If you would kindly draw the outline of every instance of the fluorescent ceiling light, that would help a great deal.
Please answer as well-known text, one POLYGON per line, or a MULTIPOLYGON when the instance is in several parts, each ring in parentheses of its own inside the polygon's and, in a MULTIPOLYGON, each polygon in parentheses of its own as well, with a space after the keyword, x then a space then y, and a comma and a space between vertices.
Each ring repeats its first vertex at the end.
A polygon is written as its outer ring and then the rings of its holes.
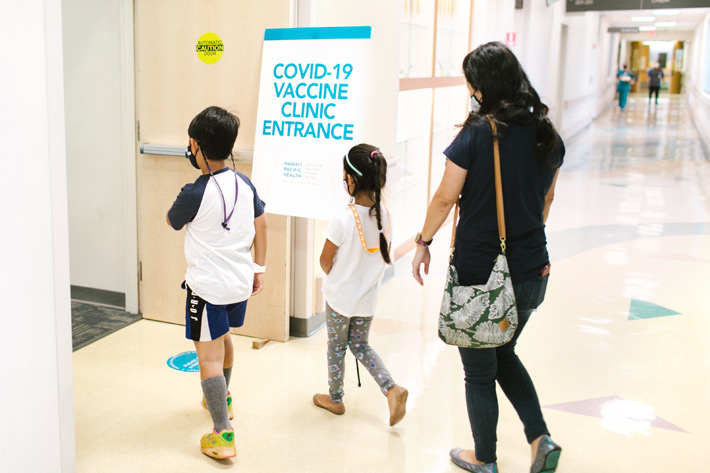
POLYGON ((654 26, 640 26, 639 29, 639 31, 655 31, 656 29, 656 27, 654 26))
POLYGON ((671 9, 667 10, 654 10, 653 13, 654 15, 661 16, 674 15, 678 15, 680 12, 680 10, 675 9, 671 9))
POLYGON ((677 26, 677 22, 657 22, 654 24, 658 27, 673 27, 677 26))
POLYGON ((655 20, 655 17, 651 16, 647 17, 641 16, 631 17, 631 21, 636 22, 650 22, 655 20))

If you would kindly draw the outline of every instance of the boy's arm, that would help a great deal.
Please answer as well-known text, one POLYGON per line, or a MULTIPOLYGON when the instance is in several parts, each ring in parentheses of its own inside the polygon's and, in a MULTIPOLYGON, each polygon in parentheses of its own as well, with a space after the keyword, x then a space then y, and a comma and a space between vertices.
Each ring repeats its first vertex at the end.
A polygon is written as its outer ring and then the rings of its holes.
POLYGON ((333 261, 338 248, 335 244, 328 239, 326 239, 320 258, 320 265, 323 270, 327 275, 331 270, 333 265, 333 261))
MULTIPOLYGON (((254 250, 254 263, 259 266, 265 266, 266 261, 267 241, 267 221, 266 214, 264 213, 254 219, 255 235, 253 244, 254 250)), ((257 294, 262 291, 264 273, 262 272, 255 272, 254 277, 252 296, 257 294)))
POLYGON ((199 180, 194 184, 188 184, 183 187, 173 203, 166 216, 167 223, 175 230, 181 230, 184 226, 195 218, 199 210, 202 198, 207 180, 199 180))

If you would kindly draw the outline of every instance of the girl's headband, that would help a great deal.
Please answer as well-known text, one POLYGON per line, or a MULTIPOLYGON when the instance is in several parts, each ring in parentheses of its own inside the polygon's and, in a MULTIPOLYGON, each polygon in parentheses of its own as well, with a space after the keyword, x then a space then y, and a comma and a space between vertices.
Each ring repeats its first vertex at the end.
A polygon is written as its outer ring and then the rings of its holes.
POLYGON ((347 163, 351 168, 358 176, 362 177, 363 175, 358 169, 354 167, 352 163, 350 161, 347 154, 344 156, 347 163))

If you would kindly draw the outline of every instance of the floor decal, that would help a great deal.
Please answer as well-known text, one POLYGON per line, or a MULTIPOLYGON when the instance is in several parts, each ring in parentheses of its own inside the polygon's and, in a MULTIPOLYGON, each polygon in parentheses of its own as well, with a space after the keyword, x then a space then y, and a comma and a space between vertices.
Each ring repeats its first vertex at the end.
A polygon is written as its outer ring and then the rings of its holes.
POLYGON ((686 433, 687 431, 667 421, 656 416, 653 408, 645 404, 626 400, 616 395, 566 403, 542 406, 546 408, 581 415, 599 418, 604 420, 604 426, 612 430, 622 433, 628 433, 632 431, 642 431, 652 427, 686 433))
POLYGON ((680 313, 664 307, 645 301, 634 299, 632 299, 630 305, 628 320, 638 320, 663 317, 675 315, 679 315, 680 313))

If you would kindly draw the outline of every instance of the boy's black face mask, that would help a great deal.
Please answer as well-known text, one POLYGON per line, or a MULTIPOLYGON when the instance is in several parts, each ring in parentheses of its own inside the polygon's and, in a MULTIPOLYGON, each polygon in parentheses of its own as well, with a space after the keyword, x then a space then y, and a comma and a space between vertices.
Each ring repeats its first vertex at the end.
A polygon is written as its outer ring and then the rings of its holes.
POLYGON ((200 170, 200 168, 197 163, 195 155, 192 154, 191 149, 190 143, 188 143, 185 153, 185 157, 189 160, 190 164, 196 169, 200 170))

